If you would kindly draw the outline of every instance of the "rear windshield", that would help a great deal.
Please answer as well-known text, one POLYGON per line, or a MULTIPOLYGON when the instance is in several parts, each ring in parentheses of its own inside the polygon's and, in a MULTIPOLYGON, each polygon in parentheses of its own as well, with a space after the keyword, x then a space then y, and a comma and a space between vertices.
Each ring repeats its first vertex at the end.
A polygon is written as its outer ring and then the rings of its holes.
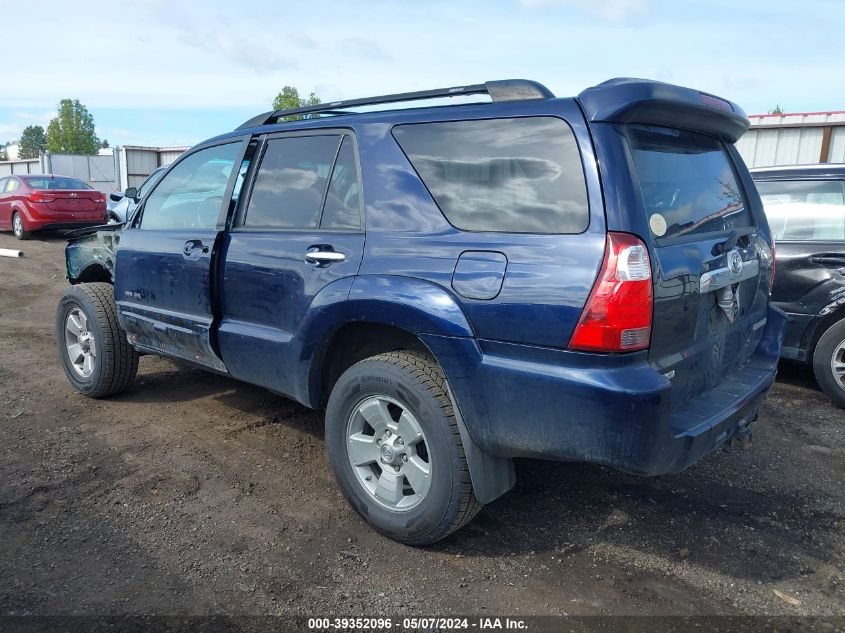
POLYGON ((573 132, 563 120, 552 117, 533 117, 399 125, 394 128, 393 134, 449 222, 461 230, 519 233, 580 233, 587 228, 589 220, 586 185, 579 152, 573 132))
POLYGON ((838 181, 774 181, 756 183, 775 240, 798 241, 845 241, 845 183, 838 181))
POLYGON ((28 185, 33 189, 52 190, 68 190, 91 189, 93 188, 86 183, 78 179, 66 177, 29 177, 25 179, 28 185))
POLYGON ((752 226, 752 217, 746 206, 727 153, 719 140, 702 134, 660 127, 631 125, 628 129, 631 148, 651 231, 654 237, 667 238, 752 226))

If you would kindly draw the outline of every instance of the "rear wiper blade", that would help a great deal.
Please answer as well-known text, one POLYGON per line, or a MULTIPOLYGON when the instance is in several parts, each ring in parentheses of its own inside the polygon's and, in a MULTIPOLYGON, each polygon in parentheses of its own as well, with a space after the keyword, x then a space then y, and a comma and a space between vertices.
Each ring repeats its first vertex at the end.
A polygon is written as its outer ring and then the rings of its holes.
POLYGON ((722 253, 728 252, 736 247, 738 241, 742 238, 754 234, 758 231, 757 227, 746 227, 742 228, 739 228, 732 231, 725 242, 716 245, 717 252, 722 253))

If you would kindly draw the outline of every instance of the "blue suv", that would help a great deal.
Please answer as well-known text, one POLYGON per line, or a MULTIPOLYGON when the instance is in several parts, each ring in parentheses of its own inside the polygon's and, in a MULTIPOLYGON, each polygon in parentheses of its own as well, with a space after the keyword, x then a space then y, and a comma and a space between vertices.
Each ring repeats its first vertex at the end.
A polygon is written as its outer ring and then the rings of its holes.
POLYGON ((557 98, 538 82, 514 80, 332 103, 261 114, 234 131, 199 144, 170 166, 125 224, 100 227, 73 238, 65 250, 70 286, 57 306, 58 351, 69 381, 82 393, 97 398, 120 392, 132 381, 142 353, 179 358, 326 410, 325 442, 337 482, 352 506, 377 530, 406 544, 429 544, 450 534, 514 485, 513 457, 588 461, 643 475, 678 472, 725 442, 746 441, 775 374, 785 315, 770 305, 773 244, 758 194, 734 144, 749 124, 740 107, 710 94, 653 81, 617 78, 586 90, 576 98, 557 98), (361 112, 360 106, 483 93, 487 102, 361 112))

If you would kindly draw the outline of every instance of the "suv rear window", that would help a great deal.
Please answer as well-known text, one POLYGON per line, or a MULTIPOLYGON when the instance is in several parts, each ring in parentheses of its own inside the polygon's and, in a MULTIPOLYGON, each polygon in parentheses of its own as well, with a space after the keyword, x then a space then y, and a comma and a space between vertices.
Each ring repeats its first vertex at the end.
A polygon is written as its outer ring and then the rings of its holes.
POLYGON ((726 150, 718 139, 698 133, 654 126, 630 125, 628 131, 633 158, 652 235, 659 238, 668 238, 752 226, 752 217, 745 205, 742 193, 726 150))
POLYGON ((573 132, 563 120, 553 117, 532 117, 398 125, 393 130, 394 136, 449 222, 461 230, 518 233, 580 233, 588 227, 589 219, 586 185, 581 159, 573 132))
POLYGON ((845 183, 836 181, 776 181, 762 182, 758 181, 756 185, 762 200, 771 230, 775 240, 798 241, 845 241, 845 183))

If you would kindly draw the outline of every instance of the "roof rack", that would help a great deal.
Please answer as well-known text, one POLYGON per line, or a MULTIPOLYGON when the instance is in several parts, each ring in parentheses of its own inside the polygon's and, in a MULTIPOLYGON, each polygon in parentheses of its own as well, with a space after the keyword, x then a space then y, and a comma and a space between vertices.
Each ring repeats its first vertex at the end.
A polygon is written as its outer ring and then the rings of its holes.
POLYGON ((344 111, 345 108, 394 103, 475 94, 488 94, 493 101, 537 100, 554 98, 554 94, 541 83, 525 79, 512 79, 490 81, 478 84, 394 94, 347 100, 280 110, 263 113, 252 118, 237 128, 238 130, 273 123, 286 116, 311 114, 325 114, 338 115, 352 113, 344 111))

